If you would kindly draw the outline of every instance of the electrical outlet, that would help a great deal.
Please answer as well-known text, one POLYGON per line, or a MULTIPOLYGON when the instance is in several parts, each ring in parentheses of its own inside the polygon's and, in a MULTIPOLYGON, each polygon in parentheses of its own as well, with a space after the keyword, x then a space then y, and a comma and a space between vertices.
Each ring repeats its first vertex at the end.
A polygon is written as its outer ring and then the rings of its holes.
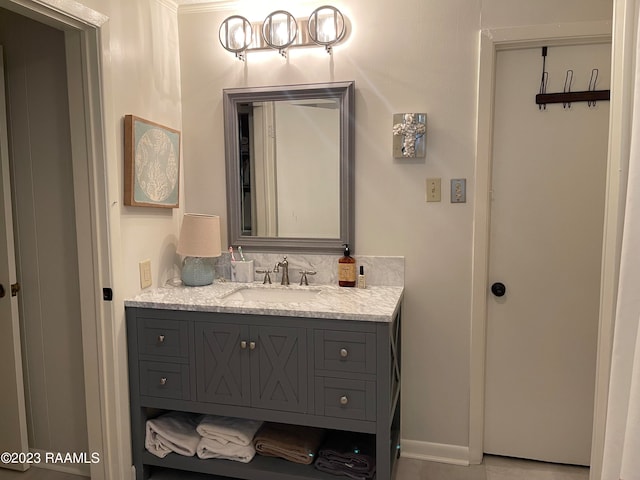
POLYGON ((466 179, 451 179, 451 203, 466 203, 466 179))
POLYGON ((441 202, 441 178, 426 178, 426 202, 441 202))
POLYGON ((143 289, 151 286, 152 284, 151 268, 151 264, 150 260, 146 260, 139 262, 140 280, 140 284, 143 289))

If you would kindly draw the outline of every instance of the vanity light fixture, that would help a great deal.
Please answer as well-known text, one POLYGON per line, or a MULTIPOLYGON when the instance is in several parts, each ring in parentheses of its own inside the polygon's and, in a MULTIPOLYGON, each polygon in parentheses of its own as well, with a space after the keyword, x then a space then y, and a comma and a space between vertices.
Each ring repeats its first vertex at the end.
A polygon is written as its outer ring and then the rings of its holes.
POLYGON ((309 36, 313 42, 326 48, 327 52, 331 53, 332 46, 340 41, 344 36, 346 32, 344 17, 338 9, 332 6, 323 6, 313 11, 308 20, 308 30, 309 36))
POLYGON ((242 60, 244 59, 244 53, 252 43, 253 39, 253 29, 251 23, 245 18, 238 15, 234 15, 225 19, 221 25, 219 31, 219 38, 220 42, 225 49, 233 53, 242 60))
POLYGON ((264 40, 269 47, 277 50, 282 55, 286 57, 286 49, 292 45, 295 41, 298 33, 298 24, 292 14, 283 10, 279 10, 273 12, 267 16, 262 25, 262 35, 264 40))
POLYGON ((178 245, 176 252, 184 257, 181 277, 184 285, 189 286, 203 286, 213 283, 214 277, 214 267, 211 258, 221 256, 220 216, 210 215, 185 213, 183 218, 178 245))
POLYGON ((308 18, 296 18, 289 12, 282 10, 277 10, 268 15, 263 22, 251 22, 244 17, 237 15, 230 16, 223 21, 220 27, 219 34, 219 41, 225 49, 233 53, 241 60, 245 60, 247 51, 262 51, 272 49, 276 50, 282 55, 286 57, 286 53, 289 48, 323 46, 328 53, 332 54, 332 47, 340 42, 346 37, 347 29, 347 22, 341 11, 332 6, 326 5, 315 9, 308 18))

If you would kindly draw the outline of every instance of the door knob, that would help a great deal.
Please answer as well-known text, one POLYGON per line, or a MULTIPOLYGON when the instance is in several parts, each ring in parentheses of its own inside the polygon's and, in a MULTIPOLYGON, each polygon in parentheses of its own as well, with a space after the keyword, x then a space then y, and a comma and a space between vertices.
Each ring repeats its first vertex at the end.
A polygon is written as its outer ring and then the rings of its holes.
POLYGON ((6 293, 3 285, 1 283, 0 286, 0 298, 3 298, 4 297, 6 293))
POLYGON ((491 292, 497 297, 501 297, 505 295, 506 291, 506 287, 503 283, 499 282, 497 282, 491 285, 491 292))

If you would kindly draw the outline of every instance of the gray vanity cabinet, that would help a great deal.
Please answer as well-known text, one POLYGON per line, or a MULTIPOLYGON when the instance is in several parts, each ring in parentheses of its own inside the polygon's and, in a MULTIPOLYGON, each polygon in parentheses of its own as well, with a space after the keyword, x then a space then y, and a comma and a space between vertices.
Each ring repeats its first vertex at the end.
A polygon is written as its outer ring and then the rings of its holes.
POLYGON ((333 480, 339 477, 318 471, 314 467, 258 455, 248 464, 224 460, 204 460, 172 454, 159 459, 144 449, 146 420, 169 410, 220 415, 359 432, 376 438, 376 480, 391 480, 399 450, 400 400, 400 309, 396 312, 393 322, 361 321, 194 311, 183 311, 126 306, 131 416, 132 455, 137 480, 218 480, 234 478, 252 480, 333 480))

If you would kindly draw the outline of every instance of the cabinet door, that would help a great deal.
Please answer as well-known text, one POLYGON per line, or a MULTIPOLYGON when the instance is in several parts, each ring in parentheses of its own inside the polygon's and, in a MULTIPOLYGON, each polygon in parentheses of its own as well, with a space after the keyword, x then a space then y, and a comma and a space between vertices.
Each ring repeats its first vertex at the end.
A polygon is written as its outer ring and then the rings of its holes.
POLYGON ((197 397, 199 401, 246 406, 250 404, 250 376, 249 351, 240 344, 248 338, 248 329, 247 325, 227 324, 221 324, 210 322, 196 322, 195 327, 196 377, 197 397))
POLYGON ((256 345, 251 354, 251 394, 252 406, 257 407, 296 412, 307 412, 307 378, 308 374, 306 330, 302 328, 267 326, 253 326, 251 330, 251 336, 256 345))

